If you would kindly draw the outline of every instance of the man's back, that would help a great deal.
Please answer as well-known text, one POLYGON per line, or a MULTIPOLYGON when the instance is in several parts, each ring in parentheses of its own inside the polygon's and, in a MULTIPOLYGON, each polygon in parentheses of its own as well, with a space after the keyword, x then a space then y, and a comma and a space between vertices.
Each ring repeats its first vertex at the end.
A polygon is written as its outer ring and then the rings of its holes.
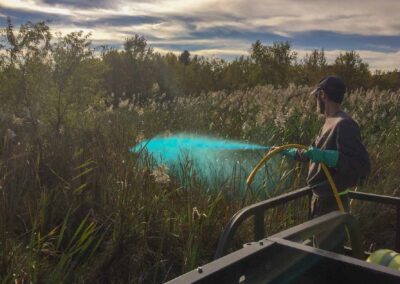
MULTIPOLYGON (((338 111, 334 116, 327 117, 325 123, 313 144, 313 146, 323 150, 337 150, 339 153, 339 159, 336 167, 329 169, 339 190, 342 191, 349 187, 355 186, 370 173, 370 163, 369 156, 361 140, 360 130, 358 124, 346 113, 342 111, 338 111)), ((326 177, 321 167, 320 163, 315 163, 311 162, 308 171, 307 183, 312 186, 322 183, 322 185, 315 187, 314 193, 321 196, 332 195, 332 191, 329 190, 329 186, 325 186, 326 181, 326 177)))

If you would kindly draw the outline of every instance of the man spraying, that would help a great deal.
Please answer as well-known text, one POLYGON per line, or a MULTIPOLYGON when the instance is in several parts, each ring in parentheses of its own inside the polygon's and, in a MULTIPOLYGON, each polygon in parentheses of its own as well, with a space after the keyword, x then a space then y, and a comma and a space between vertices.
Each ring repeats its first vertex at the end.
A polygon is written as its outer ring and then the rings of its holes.
POLYGON ((343 100, 346 89, 344 82, 338 76, 328 76, 320 81, 317 87, 311 94, 317 101, 317 111, 325 117, 325 122, 317 138, 307 150, 287 149, 283 154, 294 158, 299 161, 310 162, 307 179, 307 183, 312 189, 313 193, 311 207, 311 212, 312 218, 317 217, 339 209, 333 194, 331 187, 327 180, 320 164, 322 161, 328 168, 337 187, 345 210, 348 211, 349 207, 348 188, 355 186, 368 176, 371 167, 369 156, 361 140, 360 128, 350 115, 344 112, 341 108, 341 104, 343 100))

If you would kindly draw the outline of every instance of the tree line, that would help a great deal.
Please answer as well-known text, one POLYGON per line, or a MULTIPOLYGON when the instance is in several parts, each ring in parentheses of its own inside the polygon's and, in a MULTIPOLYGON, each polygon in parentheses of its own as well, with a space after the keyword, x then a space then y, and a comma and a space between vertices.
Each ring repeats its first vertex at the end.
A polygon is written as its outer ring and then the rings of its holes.
POLYGON ((89 36, 79 32, 73 32, 63 36, 59 34, 54 38, 46 22, 32 23, 28 22, 16 30, 9 18, 6 27, 1 34, 0 57, 0 95, 2 100, 13 104, 22 103, 34 112, 35 101, 38 96, 47 98, 48 103, 54 105, 52 114, 59 125, 65 113, 74 107, 78 108, 94 98, 103 97, 111 104, 115 105, 124 100, 142 102, 154 94, 165 94, 165 98, 186 95, 199 95, 203 92, 222 90, 230 91, 249 88, 259 85, 270 84, 276 87, 284 87, 290 84, 301 85, 312 85, 328 74, 335 74, 342 77, 350 89, 363 88, 377 88, 394 90, 400 88, 400 70, 371 72, 367 63, 354 51, 341 52, 331 64, 327 62, 324 50, 314 50, 301 59, 288 42, 275 42, 271 45, 265 45, 260 40, 252 44, 248 56, 241 56, 232 61, 193 55, 185 49, 179 56, 173 53, 162 54, 155 52, 143 36, 137 35, 126 39, 121 50, 104 46, 94 48, 89 36))

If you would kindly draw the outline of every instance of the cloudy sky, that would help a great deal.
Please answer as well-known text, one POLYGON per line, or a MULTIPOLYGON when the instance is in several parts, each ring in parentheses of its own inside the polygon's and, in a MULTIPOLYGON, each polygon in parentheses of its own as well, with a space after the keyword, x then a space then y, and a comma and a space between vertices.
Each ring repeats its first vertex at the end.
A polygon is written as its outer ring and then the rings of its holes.
POLYGON ((247 54, 252 43, 259 39, 265 44, 270 44, 275 41, 289 41, 300 56, 314 49, 324 48, 329 61, 334 58, 343 50, 357 50, 364 60, 369 63, 371 68, 387 70, 400 69, 400 0, 394 0, 302 0, 155 0, 140 0, 136 1, 120 0, 0 0, 0 26, 4 27, 8 15, 16 26, 27 21, 49 20, 53 31, 59 31, 65 34, 72 31, 81 30, 92 33, 92 40, 95 45, 105 44, 116 47, 121 46, 125 38, 137 34, 143 35, 158 52, 169 51, 180 52, 186 49, 195 54, 230 59, 243 54, 247 54))

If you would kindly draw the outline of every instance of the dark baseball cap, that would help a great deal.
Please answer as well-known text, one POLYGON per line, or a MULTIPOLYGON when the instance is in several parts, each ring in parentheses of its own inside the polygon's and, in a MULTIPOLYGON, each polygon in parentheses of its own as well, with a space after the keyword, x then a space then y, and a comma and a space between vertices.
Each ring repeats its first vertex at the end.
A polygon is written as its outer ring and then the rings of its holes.
POLYGON ((316 89, 311 92, 312 95, 316 95, 320 90, 323 90, 328 96, 331 100, 337 103, 341 103, 343 101, 344 95, 346 91, 346 87, 345 84, 341 78, 337 76, 327 76, 320 81, 316 89))

